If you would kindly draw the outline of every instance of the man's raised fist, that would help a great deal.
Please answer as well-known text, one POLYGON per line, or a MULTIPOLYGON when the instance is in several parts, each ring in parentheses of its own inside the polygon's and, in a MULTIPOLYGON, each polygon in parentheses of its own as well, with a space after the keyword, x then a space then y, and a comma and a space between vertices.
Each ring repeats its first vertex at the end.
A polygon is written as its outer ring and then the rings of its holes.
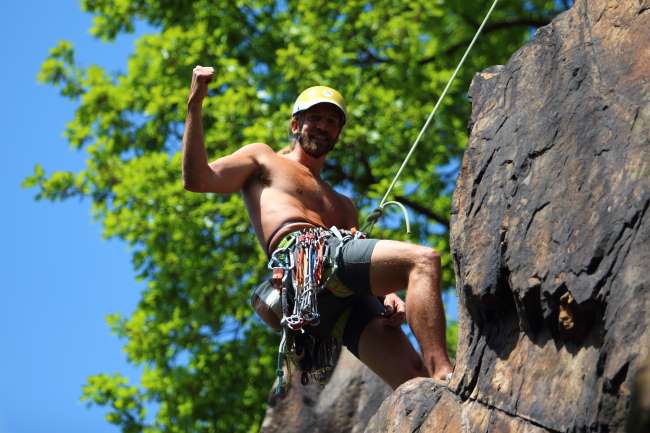
POLYGON ((214 75, 214 67, 205 67, 198 64, 193 70, 192 78, 191 89, 190 95, 188 99, 188 102, 198 101, 199 102, 203 100, 207 94, 207 85, 212 79, 214 75))

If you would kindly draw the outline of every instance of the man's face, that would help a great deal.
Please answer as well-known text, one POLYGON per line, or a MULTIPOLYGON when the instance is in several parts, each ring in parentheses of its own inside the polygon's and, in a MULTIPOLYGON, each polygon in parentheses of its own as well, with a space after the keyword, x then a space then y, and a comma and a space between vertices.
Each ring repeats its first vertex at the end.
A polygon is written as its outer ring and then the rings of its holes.
POLYGON ((314 106, 303 112, 300 119, 295 118, 292 122, 292 131, 297 134, 299 143, 305 152, 314 158, 318 158, 327 153, 333 148, 338 139, 339 134, 341 130, 341 119, 339 109, 334 105, 327 103, 322 103, 314 106))

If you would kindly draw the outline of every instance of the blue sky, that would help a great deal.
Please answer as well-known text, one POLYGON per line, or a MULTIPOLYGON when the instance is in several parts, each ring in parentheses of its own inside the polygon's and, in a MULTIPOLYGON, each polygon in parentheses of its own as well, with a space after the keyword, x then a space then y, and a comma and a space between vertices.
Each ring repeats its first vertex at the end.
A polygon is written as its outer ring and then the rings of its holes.
MULTIPOLYGON (((0 185, 2 196, 8 199, 0 212, 0 225, 3 229, 4 248, 0 249, 0 271, 2 275, 0 310, 0 339, 2 346, 0 361, 0 433, 33 433, 118 432, 116 428, 104 421, 104 410, 96 407, 88 408, 79 400, 82 386, 89 375, 104 372, 119 372, 138 382, 139 371, 127 363, 121 348, 122 342, 112 336, 105 322, 105 315, 116 312, 128 314, 134 309, 144 285, 135 282, 128 249, 123 242, 102 240, 100 226, 91 219, 89 202, 74 200, 56 203, 34 201, 34 191, 21 189, 20 184, 39 162, 48 173, 57 170, 80 170, 84 164, 84 155, 69 148, 62 134, 66 122, 72 118, 75 105, 60 96, 54 87, 37 84, 36 75, 49 50, 62 38, 73 42, 78 63, 85 66, 95 63, 112 71, 123 69, 138 33, 121 37, 113 44, 103 44, 89 36, 92 17, 83 13, 77 0, 52 1, 23 0, 0 2, 0 33, 2 64, 0 71, 3 101, 0 117, 5 162, 0 185)), ((455 317, 455 307, 448 315, 455 317)))
POLYGON ((33 201, 34 192, 20 188, 21 180, 31 173, 36 162, 41 163, 48 173, 59 169, 78 170, 84 165, 83 154, 70 149, 62 134, 66 122, 72 118, 74 105, 58 95, 56 89, 37 83, 36 76, 41 63, 59 39, 68 39, 74 43, 78 61, 84 65, 95 63, 113 70, 124 68, 135 36, 120 37, 114 44, 103 44, 88 35, 92 17, 82 12, 77 0, 53 1, 24 0, 0 2, 0 33, 2 64, 0 71, 3 100, 0 116, 5 163, 0 184, 2 196, 6 198, 0 220, 6 242, 0 252, 0 267, 2 275, 0 310, 0 338, 3 354, 0 358, 0 433, 31 433, 118 432, 116 428, 104 421, 104 409, 88 408, 78 399, 87 376, 101 372, 120 372, 136 380, 139 375, 136 369, 126 363, 120 341, 111 335, 104 318, 111 312, 129 313, 135 308, 142 286, 134 282, 129 253, 124 243, 101 240, 101 227, 92 221, 88 202, 74 200, 58 203, 33 201))

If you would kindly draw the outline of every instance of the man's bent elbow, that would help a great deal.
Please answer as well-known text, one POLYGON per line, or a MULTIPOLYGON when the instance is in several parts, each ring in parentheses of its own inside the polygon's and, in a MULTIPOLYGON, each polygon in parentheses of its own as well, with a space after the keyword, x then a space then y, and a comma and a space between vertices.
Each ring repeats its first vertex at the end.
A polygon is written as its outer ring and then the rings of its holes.
POLYGON ((200 181, 197 180, 183 174, 183 186, 186 191, 188 191, 198 193, 205 192, 205 189, 200 181))
POLYGON ((184 185, 183 186, 186 191, 191 192, 198 193, 202 192, 199 188, 195 186, 190 184, 184 183, 184 185))
POLYGON ((183 186, 186 191, 197 193, 207 193, 228 194, 235 193, 241 189, 227 183, 221 183, 207 182, 200 180, 191 180, 183 179, 183 186))
POLYGON ((184 184, 184 189, 189 192, 199 193, 202 192, 200 189, 192 185, 186 184, 184 184))

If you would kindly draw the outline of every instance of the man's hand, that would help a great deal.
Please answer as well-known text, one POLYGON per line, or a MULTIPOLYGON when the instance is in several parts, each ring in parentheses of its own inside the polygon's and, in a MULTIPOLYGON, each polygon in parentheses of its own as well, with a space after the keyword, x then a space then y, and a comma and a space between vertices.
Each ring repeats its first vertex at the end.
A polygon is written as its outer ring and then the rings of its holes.
POLYGON ((205 67, 197 65, 193 70, 190 94, 188 100, 188 104, 201 104, 202 100, 207 96, 207 86, 214 76, 214 67, 205 67))
POLYGON ((384 316, 387 322, 390 326, 399 327, 404 321, 406 317, 405 312, 405 303, 400 297, 393 293, 392 293, 385 296, 384 300, 384 304, 385 310, 384 316))

